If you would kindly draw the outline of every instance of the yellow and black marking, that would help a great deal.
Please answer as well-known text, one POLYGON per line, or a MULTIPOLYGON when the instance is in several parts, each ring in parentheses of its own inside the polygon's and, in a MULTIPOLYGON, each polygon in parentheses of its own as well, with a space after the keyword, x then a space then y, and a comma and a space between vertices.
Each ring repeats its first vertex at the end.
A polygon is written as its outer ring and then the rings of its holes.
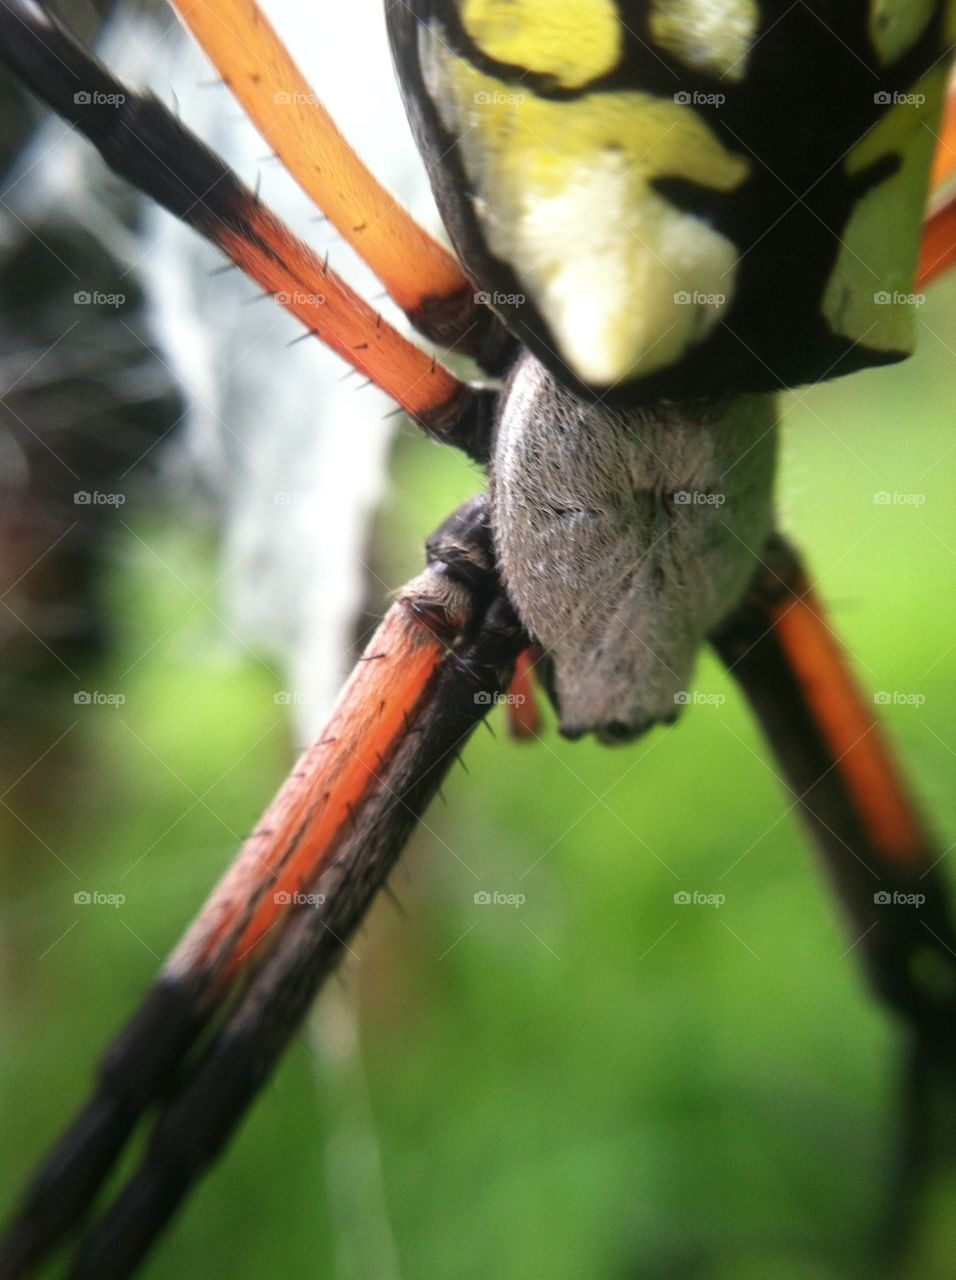
POLYGON ((409 109, 447 227, 467 271, 514 333, 568 385, 625 401, 771 389, 809 382, 904 357, 914 345, 915 313, 911 298, 935 132, 943 99, 956 0, 665 0, 388 0, 389 29, 409 109))

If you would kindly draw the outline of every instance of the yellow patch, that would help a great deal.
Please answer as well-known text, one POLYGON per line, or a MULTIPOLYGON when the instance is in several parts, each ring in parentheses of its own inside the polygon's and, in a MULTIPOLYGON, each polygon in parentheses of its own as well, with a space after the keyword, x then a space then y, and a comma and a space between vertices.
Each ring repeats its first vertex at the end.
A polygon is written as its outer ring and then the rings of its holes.
POLYGON ((637 92, 597 94, 570 102, 544 100, 481 73, 434 36, 423 40, 422 63, 428 88, 457 144, 474 191, 474 210, 491 254, 511 265, 523 290, 543 315, 559 353, 580 380, 599 387, 655 371, 676 361, 711 329, 733 294, 737 247, 701 219, 677 209, 650 186, 654 178, 679 178, 725 193, 736 188, 748 175, 748 161, 728 151, 692 108, 637 92))
POLYGON ((657 45, 669 55, 693 70, 739 82, 744 78, 747 58, 756 37, 760 15, 757 0, 652 0, 650 29, 657 45))
POLYGON ((868 24, 870 41, 883 65, 891 65, 904 56, 920 38, 935 13, 937 0, 869 0, 869 19, 868 24))
POLYGON ((466 32, 486 55, 498 61, 521 67, 531 72, 553 77, 562 88, 575 89, 613 70, 619 60, 621 48, 621 28, 614 0, 465 0, 461 5, 461 19, 466 32))
POLYGON ((849 154, 844 162, 847 175, 853 177, 883 157, 900 155, 901 167, 889 178, 869 191, 856 205, 843 234, 841 248, 823 299, 823 312, 834 333, 878 350, 907 352, 913 348, 918 300, 912 293, 927 194, 928 179, 947 76, 947 68, 942 65, 922 78, 908 95, 903 95, 849 154))

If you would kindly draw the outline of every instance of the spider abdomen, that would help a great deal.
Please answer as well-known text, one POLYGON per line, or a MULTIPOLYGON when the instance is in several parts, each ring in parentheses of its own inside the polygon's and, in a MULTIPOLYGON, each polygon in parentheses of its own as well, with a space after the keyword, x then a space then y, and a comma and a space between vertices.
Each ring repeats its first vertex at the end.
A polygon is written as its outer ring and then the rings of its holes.
POLYGON ((502 394, 491 465, 491 487, 497 552, 503 580, 524 626, 547 653, 553 669, 553 693, 566 737, 595 731, 605 741, 624 741, 655 723, 671 721, 684 703, 697 651, 715 625, 737 603, 755 569, 771 526, 776 430, 772 397, 749 396, 621 410, 581 399, 557 382, 536 358, 526 353, 518 362, 502 394))

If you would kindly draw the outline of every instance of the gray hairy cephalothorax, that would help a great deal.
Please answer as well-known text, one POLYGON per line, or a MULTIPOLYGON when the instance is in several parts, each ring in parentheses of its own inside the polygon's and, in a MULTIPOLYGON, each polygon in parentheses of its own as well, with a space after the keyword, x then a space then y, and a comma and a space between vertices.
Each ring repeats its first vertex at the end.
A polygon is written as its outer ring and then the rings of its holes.
POLYGON ((756 395, 619 410, 583 400, 564 387, 529 353, 518 360, 502 394, 491 463, 491 494, 497 553, 504 582, 523 624, 548 655, 562 733, 572 738, 593 730, 603 741, 625 741, 657 722, 671 722, 686 700, 697 651, 715 625, 739 602, 771 528, 776 442, 774 398, 756 395))

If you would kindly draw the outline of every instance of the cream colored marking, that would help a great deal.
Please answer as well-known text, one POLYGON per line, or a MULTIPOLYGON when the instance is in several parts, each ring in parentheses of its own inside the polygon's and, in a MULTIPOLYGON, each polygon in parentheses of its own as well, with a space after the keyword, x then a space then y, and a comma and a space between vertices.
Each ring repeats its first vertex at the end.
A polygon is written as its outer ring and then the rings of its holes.
POLYGON ((821 305, 833 333, 877 349, 906 352, 913 348, 918 301, 912 293, 927 194, 928 179, 948 70, 942 65, 916 83, 911 94, 892 107, 849 154, 844 163, 849 178, 886 156, 899 155, 903 163, 892 176, 869 191, 857 204, 843 233, 841 248, 821 305))
POLYGON ((694 70, 737 81, 744 79, 747 58, 756 37, 760 16, 758 0, 652 0, 650 30, 657 45, 672 57, 694 70))
POLYGON ((480 73, 436 37, 423 41, 422 60, 428 86, 450 133, 456 138, 475 194, 474 209, 490 252, 511 265, 522 287, 544 317, 559 353, 580 380, 599 387, 652 372, 678 361, 687 348, 705 337, 732 296, 738 248, 701 218, 677 209, 650 186, 654 178, 675 177, 721 192, 733 191, 748 175, 748 161, 728 151, 692 108, 637 92, 596 94, 570 102, 544 100, 480 73))
POLYGON ((891 65, 904 56, 920 38, 931 19, 936 8, 937 0, 869 0, 869 38, 882 64, 891 65))
POLYGON ((614 0, 465 0, 461 5, 461 20, 466 31, 484 53, 495 60, 522 67, 533 73, 551 76, 564 88, 575 89, 613 70, 620 57, 622 32, 614 0))

